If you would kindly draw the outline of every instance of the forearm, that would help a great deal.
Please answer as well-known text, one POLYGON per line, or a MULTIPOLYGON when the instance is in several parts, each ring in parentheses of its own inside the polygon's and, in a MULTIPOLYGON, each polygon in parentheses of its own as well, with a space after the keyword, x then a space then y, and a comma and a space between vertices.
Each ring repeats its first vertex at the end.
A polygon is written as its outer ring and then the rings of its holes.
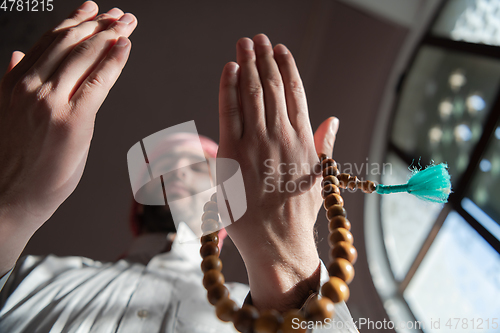
POLYGON ((11 269, 33 234, 73 192, 81 178, 87 158, 97 112, 127 61, 131 45, 128 38, 137 25, 135 17, 116 8, 97 16, 98 8, 94 2, 87 1, 54 29, 48 31, 26 55, 21 52, 14 52, 6 74, 0 81, 1 90, 0 97, 0 276, 11 269))
POLYGON ((37 223, 24 217, 21 217, 18 213, 15 217, 13 212, 7 212, 0 210, 0 277, 2 277, 12 269, 30 239, 34 233, 42 223, 37 223))
POLYGON ((274 308, 281 312, 301 307, 312 292, 318 291, 320 282, 320 262, 313 235, 308 238, 301 236, 298 243, 286 242, 263 245, 258 245, 260 255, 255 253, 249 258, 244 258, 247 269, 253 305, 260 309, 274 308))

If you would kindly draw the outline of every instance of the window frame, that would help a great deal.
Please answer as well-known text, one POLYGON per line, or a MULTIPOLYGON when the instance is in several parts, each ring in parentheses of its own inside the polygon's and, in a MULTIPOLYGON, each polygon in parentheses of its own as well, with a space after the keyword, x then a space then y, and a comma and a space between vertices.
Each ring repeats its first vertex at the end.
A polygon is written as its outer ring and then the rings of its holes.
MULTIPOLYGON (((494 139, 494 133, 500 122, 500 89, 498 89, 484 124, 483 131, 479 140, 471 151, 469 164, 454 187, 448 201, 438 215, 403 279, 399 281, 395 278, 384 241, 384 232, 382 224, 381 207, 381 196, 367 196, 365 200, 365 239, 369 266, 374 282, 388 314, 392 320, 415 322, 417 320, 403 296, 405 291, 435 239, 450 212, 455 211, 485 240, 500 254, 500 241, 462 207, 461 202, 466 196, 470 184, 490 141, 494 139)), ((436 4, 433 12, 427 22, 420 27, 420 36, 416 37, 413 46, 407 54, 402 50, 402 69, 395 68, 393 73, 396 77, 394 82, 386 87, 385 95, 386 103, 382 103, 379 113, 381 117, 373 134, 372 147, 369 161, 381 163, 385 162, 389 154, 393 154, 409 165, 413 162, 415 156, 409 156, 395 146, 391 139, 395 116, 398 109, 407 78, 415 63, 418 53, 423 46, 430 46, 471 55, 500 59, 500 46, 496 46, 458 41, 433 35, 432 29, 442 12, 448 1, 444 0, 436 4), (385 146, 382 148, 375 146, 381 143, 385 146)), ((380 175, 371 177, 372 181, 380 182, 380 175)), ((423 332, 419 329, 413 329, 412 332, 423 332)))

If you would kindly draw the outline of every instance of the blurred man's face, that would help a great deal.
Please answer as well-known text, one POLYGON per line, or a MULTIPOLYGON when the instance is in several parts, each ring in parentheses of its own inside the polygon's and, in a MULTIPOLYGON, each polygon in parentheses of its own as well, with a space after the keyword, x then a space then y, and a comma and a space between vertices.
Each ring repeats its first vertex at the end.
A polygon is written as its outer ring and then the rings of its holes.
POLYGON ((181 220, 187 223, 190 228, 194 231, 201 226, 201 214, 203 206, 210 199, 210 192, 200 196, 200 193, 206 191, 212 187, 210 177, 208 162, 198 162, 206 156, 200 155, 199 151, 188 145, 182 145, 170 150, 168 154, 160 158, 155 161, 161 169, 175 170, 162 175, 165 193, 168 204, 163 206, 144 206, 144 219, 142 223, 144 227, 144 232, 171 232, 176 230, 170 210, 175 211, 175 217, 177 221, 181 220))

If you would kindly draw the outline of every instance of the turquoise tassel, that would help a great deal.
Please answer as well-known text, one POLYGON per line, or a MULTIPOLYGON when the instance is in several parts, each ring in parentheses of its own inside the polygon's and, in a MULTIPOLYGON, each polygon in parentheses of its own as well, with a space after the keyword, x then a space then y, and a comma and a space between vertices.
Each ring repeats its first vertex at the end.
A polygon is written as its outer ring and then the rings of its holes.
POLYGON ((385 185, 379 184, 376 189, 376 193, 383 194, 387 194, 401 192, 408 192, 424 200, 439 203, 446 203, 451 192, 451 187, 450 176, 447 169, 449 167, 444 163, 436 165, 431 165, 420 171, 415 169, 412 172, 413 174, 406 184, 398 185, 385 185))

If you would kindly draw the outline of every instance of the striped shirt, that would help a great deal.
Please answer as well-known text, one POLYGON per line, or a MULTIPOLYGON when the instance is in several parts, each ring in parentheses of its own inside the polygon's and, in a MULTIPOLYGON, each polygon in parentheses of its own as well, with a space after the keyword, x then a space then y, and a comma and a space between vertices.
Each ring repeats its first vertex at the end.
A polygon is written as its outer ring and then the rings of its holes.
MULTIPOLYGON (((120 260, 114 263, 105 263, 82 257, 28 256, 20 259, 12 271, 2 279, 5 284, 0 293, 0 333, 146 333, 181 332, 185 333, 236 332, 232 323, 225 323, 216 318, 214 307, 206 300, 206 292, 201 282, 203 275, 200 267, 199 242, 181 242, 184 237, 193 237, 187 226, 181 224, 169 252, 154 255, 145 265, 127 260, 120 260)), ((336 304, 335 327, 352 327, 352 319, 344 302, 336 304)), ((240 307, 249 291, 248 286, 238 283, 226 283, 232 298, 240 307)), ((352 328, 314 330, 314 332, 357 332, 352 328)), ((322 282, 329 277, 322 262, 322 282)), ((137 256, 141 251, 132 251, 137 256)))

